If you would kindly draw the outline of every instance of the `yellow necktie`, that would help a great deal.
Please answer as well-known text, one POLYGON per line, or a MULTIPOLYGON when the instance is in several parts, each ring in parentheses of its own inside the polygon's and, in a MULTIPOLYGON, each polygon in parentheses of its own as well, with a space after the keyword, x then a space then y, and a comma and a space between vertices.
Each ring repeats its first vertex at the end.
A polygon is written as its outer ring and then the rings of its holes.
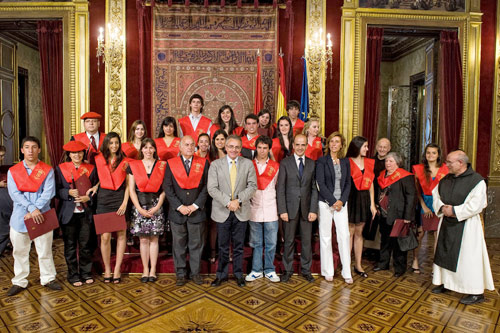
POLYGON ((231 191, 231 197, 233 201, 234 199, 234 193, 236 181, 237 176, 237 172, 236 165, 234 160, 231 161, 232 164, 230 170, 231 191))

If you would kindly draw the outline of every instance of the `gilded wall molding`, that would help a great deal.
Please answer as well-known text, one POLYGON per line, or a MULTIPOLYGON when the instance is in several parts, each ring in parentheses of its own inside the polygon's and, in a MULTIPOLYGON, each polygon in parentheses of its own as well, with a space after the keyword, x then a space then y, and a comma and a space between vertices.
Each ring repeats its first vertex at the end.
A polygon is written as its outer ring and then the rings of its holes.
POLYGON ((122 138, 122 140, 126 140, 127 131, 126 102, 126 4, 126 0, 106 0, 106 54, 105 65, 106 69, 105 82, 105 102, 106 132, 117 132, 122 138))
MULTIPOLYGON (((479 81, 480 59, 481 25, 481 13, 469 12, 447 12, 431 11, 427 12, 414 10, 358 8, 359 2, 354 6, 344 7, 342 18, 341 67, 340 130, 345 133, 348 140, 361 133, 363 125, 363 115, 365 76, 366 44, 366 34, 368 25, 381 26, 409 26, 453 28, 458 29, 462 56, 464 109, 460 145, 468 154, 474 167, 475 166, 477 147, 477 128, 479 104, 479 81), (344 50, 352 46, 355 50, 350 53, 344 50), (353 60, 344 58, 350 54, 354 56, 353 60)), ((470 1, 465 8, 471 9, 470 1)))
POLYGON ((71 2, 18 2, 0 3, 0 19, 60 19, 63 24, 63 52, 64 56, 63 63, 63 122, 64 140, 68 141, 73 134, 77 133, 80 129, 80 115, 88 111, 88 103, 89 99, 88 86, 89 73, 88 68, 88 1, 84 0, 75 0, 71 2), (86 56, 82 61, 82 54, 86 56), (86 42, 81 43, 82 40, 86 42))
POLYGON ((496 40, 495 63, 495 75, 493 101, 492 124, 491 136, 490 153, 489 183, 490 186, 500 186, 500 0, 497 0, 496 27, 496 40))
POLYGON ((325 122, 325 64, 321 57, 317 52, 309 53, 308 42, 314 38, 314 34, 319 32, 321 28, 323 39, 326 34, 326 0, 307 0, 306 17, 306 52, 309 90, 309 117, 319 117, 321 122, 321 129, 324 134, 325 122))

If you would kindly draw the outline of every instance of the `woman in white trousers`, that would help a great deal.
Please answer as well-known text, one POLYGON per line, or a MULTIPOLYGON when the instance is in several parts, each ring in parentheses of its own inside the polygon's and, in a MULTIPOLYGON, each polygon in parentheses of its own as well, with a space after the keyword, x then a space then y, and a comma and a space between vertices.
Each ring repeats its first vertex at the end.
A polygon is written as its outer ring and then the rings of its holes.
POLYGON ((332 247, 332 224, 335 223, 339 253, 342 265, 342 276, 347 284, 353 283, 350 265, 351 260, 350 255, 350 238, 348 221, 347 202, 351 186, 350 177, 350 165, 348 159, 343 158, 343 153, 345 146, 345 139, 342 134, 338 132, 334 132, 327 138, 327 145, 325 149, 325 156, 318 158, 316 166, 316 176, 319 192, 319 229, 320 241, 321 273, 327 281, 333 281, 334 271, 334 267, 332 247))

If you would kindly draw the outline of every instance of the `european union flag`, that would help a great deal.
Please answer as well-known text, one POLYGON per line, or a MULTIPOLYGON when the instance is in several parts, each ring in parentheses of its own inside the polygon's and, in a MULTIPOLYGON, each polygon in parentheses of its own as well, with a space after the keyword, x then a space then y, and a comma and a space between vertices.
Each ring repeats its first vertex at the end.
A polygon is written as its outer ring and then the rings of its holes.
POLYGON ((308 80, 307 75, 307 63, 306 59, 302 56, 304 66, 303 67, 303 75, 302 86, 301 101, 299 118, 304 121, 306 121, 308 116, 309 106, 308 80))

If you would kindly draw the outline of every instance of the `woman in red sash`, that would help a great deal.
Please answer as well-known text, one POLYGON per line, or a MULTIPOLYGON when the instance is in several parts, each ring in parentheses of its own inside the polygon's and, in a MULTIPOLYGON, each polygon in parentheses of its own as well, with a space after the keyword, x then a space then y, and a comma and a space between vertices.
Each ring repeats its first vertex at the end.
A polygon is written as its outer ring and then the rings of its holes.
POLYGON ((215 131, 214 135, 213 135, 211 144, 210 153, 210 161, 214 161, 215 160, 226 156, 225 143, 228 136, 224 130, 220 129, 216 131, 215 131))
MULTIPOLYGON (((101 147, 101 154, 97 155, 95 159, 98 174, 100 183, 97 192, 97 201, 96 214, 100 214, 114 212, 118 215, 124 215, 127 209, 127 205, 129 197, 129 193, 127 185, 127 171, 128 164, 121 148, 120 136, 114 132, 110 132, 106 136, 101 147)), ((104 278, 104 282, 109 283, 112 279, 114 283, 121 283, 121 266, 123 259, 126 243, 126 229, 117 231, 117 238, 116 261, 113 273, 113 277, 111 277, 111 266, 110 262, 111 248, 111 233, 103 233, 101 236, 101 253, 105 267, 104 278)))
POLYGON ((364 278, 368 277, 361 264, 363 245, 363 230, 365 223, 371 223, 377 212, 374 199, 374 188, 373 181, 375 177, 374 170, 374 160, 366 157, 368 150, 368 143, 367 139, 361 136, 357 136, 352 139, 347 151, 346 157, 349 158, 351 175, 351 188, 348 201, 349 230, 350 232, 350 251, 354 246, 355 261, 354 272, 364 278))
POLYGON ((168 116, 162 121, 160 132, 157 139, 155 139, 155 143, 157 148, 157 154, 160 160, 165 161, 169 159, 178 155, 179 151, 180 137, 179 139, 178 134, 177 123, 174 117, 168 116))
POLYGON ((220 129, 224 130, 227 135, 235 134, 241 136, 243 131, 243 127, 239 126, 236 120, 233 109, 228 105, 224 105, 218 110, 218 115, 216 121, 210 128, 210 134, 212 139, 216 131, 220 129))
POLYGON ((323 148, 322 139, 319 135, 320 131, 320 122, 318 118, 311 118, 304 124, 303 134, 307 135, 308 141, 308 146, 305 153, 306 157, 311 159, 316 160, 323 155, 323 148))
POLYGON ((259 112, 258 117, 258 135, 264 135, 270 137, 271 139, 276 137, 275 127, 273 126, 272 125, 271 118, 272 120, 271 112, 267 109, 263 109, 259 112))
POLYGON ((141 120, 137 120, 132 123, 129 133, 128 141, 122 144, 122 149, 125 155, 129 158, 133 159, 137 159, 139 155, 139 151, 141 144, 143 138, 147 137, 147 131, 145 123, 141 120))
POLYGON ((197 145, 197 149, 194 155, 197 156, 204 158, 209 162, 210 162, 210 137, 207 133, 203 133, 199 135, 197 145))
POLYGON ((165 221, 162 206, 165 199, 165 194, 161 186, 163 182, 164 175, 166 167, 166 161, 157 161, 156 146, 154 140, 147 138, 142 141, 140 152, 140 160, 130 162, 128 171, 129 177, 129 186, 130 198, 133 203, 131 233, 135 236, 139 236, 140 242, 140 250, 143 267, 143 273, 141 279, 141 283, 157 281, 156 268, 159 250, 158 239, 163 233, 165 225, 165 221))
POLYGON ((82 286, 83 283, 90 284, 94 282, 91 271, 92 265, 93 244, 95 243, 95 230, 92 220, 92 214, 91 209, 87 202, 90 200, 89 196, 80 194, 86 192, 91 186, 97 183, 97 175, 94 166, 90 164, 82 163, 87 146, 83 143, 79 141, 71 141, 63 146, 66 153, 66 162, 59 164, 56 168, 55 173, 57 196, 59 200, 58 213, 58 217, 63 235, 64 245, 64 254, 68 268, 67 277, 69 283, 76 287, 82 286))
POLYGON ((392 254, 393 260, 394 272, 394 277, 398 277, 404 274, 407 268, 407 252, 400 249, 398 241, 398 237, 390 237, 391 231, 396 222, 407 224, 414 220, 415 214, 415 210, 416 192, 413 174, 401 168, 402 160, 401 156, 395 152, 390 152, 385 159, 385 169, 380 174, 377 179, 380 189, 377 196, 378 200, 380 219, 380 230, 381 238, 380 259, 373 271, 388 270, 392 254))
POLYGON ((292 146, 293 138, 293 132, 290 118, 287 116, 283 116, 278 120, 277 127, 277 137, 273 139, 272 148, 272 156, 276 162, 280 163, 282 159, 292 154, 293 152, 292 146))
POLYGON ((421 242, 425 231, 436 231, 439 220, 434 212, 433 207, 432 192, 442 178, 448 174, 448 169, 445 163, 443 163, 441 149, 439 146, 433 143, 429 143, 425 148, 422 158, 422 163, 412 167, 415 177, 417 191, 417 195, 420 206, 420 212, 421 216, 416 220, 421 222, 418 227, 418 233, 419 247, 413 251, 414 257, 411 269, 415 274, 420 274, 418 255, 421 242))

